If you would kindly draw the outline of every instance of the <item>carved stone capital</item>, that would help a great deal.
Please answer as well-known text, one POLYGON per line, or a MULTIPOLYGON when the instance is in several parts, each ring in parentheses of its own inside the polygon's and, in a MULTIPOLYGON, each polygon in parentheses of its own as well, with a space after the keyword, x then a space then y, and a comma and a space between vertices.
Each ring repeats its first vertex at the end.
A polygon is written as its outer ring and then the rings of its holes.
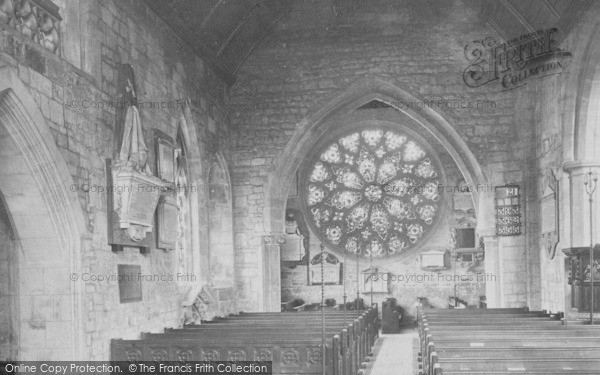
POLYGON ((262 238, 265 245, 280 245, 286 243, 286 238, 284 234, 272 234, 268 235, 264 235, 262 238))
POLYGON ((569 161, 563 163, 563 170, 567 172, 572 175, 574 174, 583 173, 587 172, 590 169, 600 169, 600 162, 592 160, 577 160, 575 161, 569 161))

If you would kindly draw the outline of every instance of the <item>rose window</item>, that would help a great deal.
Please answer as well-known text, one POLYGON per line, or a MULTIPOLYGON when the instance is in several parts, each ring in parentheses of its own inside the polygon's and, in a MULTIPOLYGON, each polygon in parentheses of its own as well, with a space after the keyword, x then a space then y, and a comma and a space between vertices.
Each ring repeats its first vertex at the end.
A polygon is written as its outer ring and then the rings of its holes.
POLYGON ((435 161, 416 140, 400 132, 376 129, 351 133, 328 145, 318 153, 318 157, 310 164, 304 177, 303 198, 309 222, 321 240, 338 249, 367 256, 382 256, 401 253, 412 247, 430 231, 439 208, 439 169, 435 161))

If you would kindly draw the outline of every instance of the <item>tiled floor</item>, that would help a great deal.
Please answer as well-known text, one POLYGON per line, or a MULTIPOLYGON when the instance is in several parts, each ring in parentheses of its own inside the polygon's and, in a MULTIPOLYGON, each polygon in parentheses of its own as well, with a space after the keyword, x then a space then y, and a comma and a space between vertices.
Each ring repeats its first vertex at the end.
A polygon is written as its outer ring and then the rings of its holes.
POLYGON ((374 354, 365 371, 365 375, 417 375, 416 358, 418 342, 417 340, 418 336, 416 329, 408 329, 399 334, 381 334, 375 345, 374 354))

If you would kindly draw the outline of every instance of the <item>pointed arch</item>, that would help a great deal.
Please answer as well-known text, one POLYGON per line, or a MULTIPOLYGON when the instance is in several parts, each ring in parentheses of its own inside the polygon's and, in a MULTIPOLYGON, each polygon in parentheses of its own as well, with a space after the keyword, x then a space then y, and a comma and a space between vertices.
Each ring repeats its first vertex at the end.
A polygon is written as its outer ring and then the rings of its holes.
POLYGON ((582 39, 586 41, 578 74, 572 84, 576 86, 575 113, 574 122, 566 121, 565 137, 566 159, 586 162, 594 162, 597 167, 600 163, 600 150, 598 146, 600 139, 600 95, 600 23, 595 23, 588 39, 582 39), (573 139, 569 143, 569 138, 573 139))
POLYGON ((31 307, 34 295, 44 295, 69 305, 69 316, 61 316, 56 322, 33 316, 21 316, 19 359, 83 360, 87 358, 84 326, 83 283, 72 282, 68 276, 81 274, 82 245, 88 234, 85 217, 77 194, 73 191, 75 186, 65 161, 54 142, 54 138, 34 99, 13 70, 7 67, 0 70, 0 131, 6 132, 1 139, 2 147, 0 167, 0 187, 15 230, 21 244, 22 252, 19 256, 20 294, 19 302, 21 309, 31 307), (35 329, 43 329, 46 337, 51 338, 52 342, 40 339, 41 333, 23 332, 35 325, 35 329), (37 357, 40 349, 47 349, 43 359, 37 357))
POLYGON ((185 158, 189 180, 186 188, 189 196, 190 226, 190 238, 189 243, 192 266, 189 270, 191 274, 197 276, 197 280, 204 280, 206 277, 205 273, 206 267, 202 266, 209 261, 202 255, 202 242, 199 230, 200 226, 201 204, 203 194, 205 187, 203 180, 202 156, 202 150, 197 136, 196 127, 190 109, 189 100, 175 121, 175 135, 174 139, 176 143, 180 140, 185 151, 185 158))
MULTIPOLYGON (((562 204, 561 244, 562 248, 585 246, 589 245, 590 229, 588 218, 590 214, 588 198, 584 188, 585 175, 590 171, 600 174, 600 125, 600 38, 600 23, 597 19, 597 15, 600 10, 599 4, 594 4, 587 13, 581 29, 573 40, 573 51, 581 51, 574 54, 574 60, 569 64, 574 68, 566 84, 565 97, 565 104, 563 127, 563 170, 568 174, 568 178, 563 179, 561 188, 563 197, 562 204)), ((597 213, 600 209, 600 202, 594 201, 592 210, 597 213)), ((600 224, 596 222, 592 232, 596 239, 600 224)))
POLYGON ((231 171, 229 165, 226 160, 222 153, 219 151, 213 155, 209 169, 208 175, 209 183, 213 179, 218 177, 213 174, 218 171, 216 170, 221 170, 223 182, 226 187, 226 198, 228 202, 232 203, 232 190, 231 171))
POLYGON ((235 280, 235 261, 233 227, 233 216, 232 193, 231 176, 229 166, 221 152, 217 152, 212 158, 208 174, 208 179, 209 193, 208 200, 209 222, 209 239, 211 258, 211 280, 215 286, 233 287, 235 280))
MULTIPOLYGON (((428 106, 421 109, 408 108, 401 103, 423 102, 425 101, 404 90, 392 84, 375 77, 367 77, 354 83, 323 100, 325 104, 313 110, 297 125, 297 129, 285 148, 276 159, 276 163, 272 172, 269 177, 265 200, 266 202, 264 227, 266 233, 282 233, 284 225, 284 219, 287 190, 299 165, 310 150, 310 146, 318 139, 320 133, 326 128, 328 121, 335 116, 349 113, 357 108, 374 100, 382 101, 402 112, 429 132, 443 145, 456 163, 468 184, 472 186, 485 185, 487 181, 481 167, 473 154, 451 124, 439 112, 428 106)), ((476 209, 480 206, 481 194, 474 190, 473 197, 476 209)), ((489 219, 481 218, 480 224, 489 226, 489 219)))
MULTIPOLYGON (((176 121, 176 136, 180 131, 188 151, 188 161, 193 165, 202 166, 202 156, 204 153, 203 145, 200 143, 195 124, 190 108, 191 102, 188 100, 181 111, 176 121)), ((199 181, 203 175, 203 171, 202 168, 192 168, 191 173, 194 181, 199 181)))

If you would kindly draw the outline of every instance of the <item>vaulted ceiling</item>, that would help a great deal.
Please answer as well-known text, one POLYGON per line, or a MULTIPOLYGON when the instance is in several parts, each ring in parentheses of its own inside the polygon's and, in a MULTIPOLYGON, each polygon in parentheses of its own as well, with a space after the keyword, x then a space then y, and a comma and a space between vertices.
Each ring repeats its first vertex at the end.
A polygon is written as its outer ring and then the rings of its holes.
MULTIPOLYGON (((229 84, 235 82, 236 72, 264 37, 269 34, 280 19, 292 10, 294 3, 313 0, 146 0, 147 4, 186 42, 229 84)), ((464 4, 475 10, 482 22, 486 23, 506 41, 517 36, 556 26, 565 36, 581 15, 591 4, 592 0, 463 0, 464 4)), ((355 6, 357 1, 369 2, 373 0, 318 0, 332 2, 332 6, 355 6)), ((419 1, 403 1, 408 6, 419 6, 419 1)), ((431 6, 430 2, 425 2, 425 6, 431 6)), ((433 0, 437 1, 453 1, 451 0, 433 0)))

